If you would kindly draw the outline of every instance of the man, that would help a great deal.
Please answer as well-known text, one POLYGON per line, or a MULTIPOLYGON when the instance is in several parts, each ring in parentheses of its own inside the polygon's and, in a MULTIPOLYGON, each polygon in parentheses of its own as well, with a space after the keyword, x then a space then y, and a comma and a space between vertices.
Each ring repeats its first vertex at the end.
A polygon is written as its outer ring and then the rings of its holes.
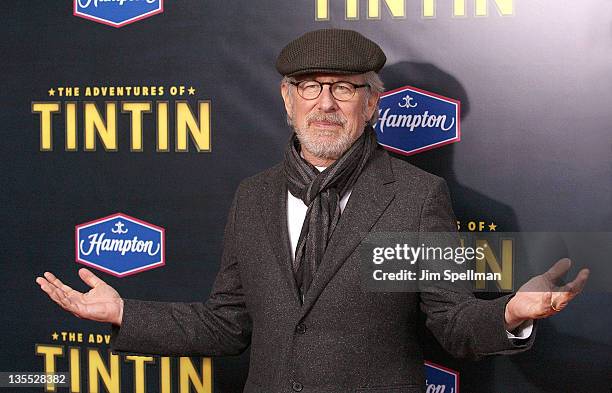
MULTIPOLYGON (((530 320, 546 317, 560 311, 580 291, 589 274, 585 269, 561 292, 522 291, 490 301, 476 299, 466 290, 413 293, 366 292, 361 288, 359 256, 355 250, 368 232, 422 232, 455 231, 455 223, 445 182, 385 153, 377 144, 370 124, 375 121, 382 85, 377 75, 387 59, 378 45, 354 31, 330 29, 309 32, 288 44, 279 55, 276 67, 283 77, 281 89, 289 124, 295 129, 282 163, 242 182, 235 195, 226 226, 222 264, 207 303, 164 303, 125 299, 85 268, 78 273, 92 289, 86 294, 78 293, 47 272, 36 280, 55 302, 78 317, 113 323, 112 350, 151 354, 217 356, 241 353, 251 346, 250 369, 244 392, 421 392, 424 388, 423 362, 417 329, 419 309, 427 315, 426 324, 443 347, 453 355, 476 358, 484 355, 512 353, 528 349, 534 338, 530 320), (523 339, 512 338, 518 327, 523 339)), ((562 260, 546 273, 527 282, 527 289, 546 285, 569 269, 569 261, 562 260)))

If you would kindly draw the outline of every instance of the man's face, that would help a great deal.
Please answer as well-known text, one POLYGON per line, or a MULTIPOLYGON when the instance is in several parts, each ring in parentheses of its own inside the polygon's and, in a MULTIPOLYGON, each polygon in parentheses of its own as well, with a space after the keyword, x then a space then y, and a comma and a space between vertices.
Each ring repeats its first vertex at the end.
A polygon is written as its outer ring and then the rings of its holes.
MULTIPOLYGON (((295 86, 281 84, 281 91, 287 112, 301 145, 302 149, 318 158, 336 160, 362 135, 366 120, 370 119, 375 109, 379 95, 373 92, 368 96, 367 87, 357 88, 355 94, 349 101, 340 101, 334 98, 330 90, 331 85, 324 85, 320 94, 316 99, 306 100, 299 95, 295 86)), ((364 75, 310 74, 298 77, 298 81, 307 80, 315 80, 321 82, 328 82, 347 81, 359 86, 365 83, 364 75)))

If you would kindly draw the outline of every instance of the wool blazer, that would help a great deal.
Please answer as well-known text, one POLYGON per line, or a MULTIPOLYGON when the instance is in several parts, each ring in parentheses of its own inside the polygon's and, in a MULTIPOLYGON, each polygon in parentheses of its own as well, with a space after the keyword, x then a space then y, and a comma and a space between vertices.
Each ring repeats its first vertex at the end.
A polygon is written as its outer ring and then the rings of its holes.
POLYGON ((428 232, 457 230, 446 184, 443 180, 389 155, 384 149, 378 148, 357 180, 310 288, 301 304, 291 266, 287 219, 287 189, 282 163, 242 181, 235 195, 226 225, 222 262, 209 299, 205 302, 187 303, 171 303, 125 299, 122 326, 113 328, 111 345, 112 351, 177 356, 219 356, 239 354, 250 346, 250 366, 244 393, 279 393, 284 392, 323 393, 415 393, 424 391, 424 368, 418 328, 419 312, 425 312, 427 327, 443 347, 454 356, 476 358, 484 355, 513 353, 528 349, 532 344, 535 334, 519 345, 507 338, 504 323, 505 306, 511 295, 492 300, 481 300, 464 290, 427 293, 367 292, 360 286, 360 265, 357 247, 368 232, 428 232))

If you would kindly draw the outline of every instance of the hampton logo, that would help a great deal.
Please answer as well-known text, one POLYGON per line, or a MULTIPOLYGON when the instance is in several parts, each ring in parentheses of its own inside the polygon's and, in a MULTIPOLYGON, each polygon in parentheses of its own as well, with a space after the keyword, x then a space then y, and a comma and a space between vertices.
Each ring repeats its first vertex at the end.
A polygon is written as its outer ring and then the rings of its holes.
POLYGON ((113 215, 76 226, 75 232, 76 254, 76 261, 118 277, 122 277, 165 265, 165 233, 164 229, 121 213, 113 215))
POLYGON ((374 127, 376 131, 379 144, 391 151, 406 155, 411 155, 423 151, 460 141, 460 102, 456 100, 409 86, 405 86, 385 93, 381 96, 379 114, 379 118, 374 127))
POLYGON ((425 360, 426 376, 426 388, 425 393, 459 393, 459 372, 447 368, 425 360))
POLYGON ((163 12, 163 0, 74 0, 74 16, 80 17, 118 28, 126 25, 163 12))

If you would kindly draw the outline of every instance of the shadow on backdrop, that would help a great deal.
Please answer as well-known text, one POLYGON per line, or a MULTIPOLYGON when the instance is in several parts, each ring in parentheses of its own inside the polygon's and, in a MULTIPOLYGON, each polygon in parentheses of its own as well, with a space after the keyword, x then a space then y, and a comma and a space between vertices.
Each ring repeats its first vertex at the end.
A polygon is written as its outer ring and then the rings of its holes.
MULTIPOLYGON (((610 372, 610 360, 605 356, 612 351, 610 346, 582 337, 576 337, 559 331, 549 320, 539 321, 539 333, 533 348, 528 352, 508 357, 495 364, 494 356, 477 362, 470 362, 454 359, 447 354, 423 325, 424 353, 427 359, 461 371, 461 390, 473 393, 488 392, 496 385, 508 386, 513 381, 506 379, 513 374, 508 368, 516 369, 532 386, 537 386, 540 391, 579 391, 586 386, 592 386, 597 379, 597 374, 601 375, 610 372), (555 379, 541 378, 551 370, 564 370, 555 379), (591 358, 599 366, 579 360, 591 358)), ((520 227, 513 208, 486 195, 481 191, 460 184, 454 167, 455 143, 407 157, 390 151, 393 156, 445 179, 449 187, 455 213, 464 231, 467 221, 481 221, 497 224, 497 231, 520 232, 520 227)), ((471 109, 467 91, 456 78, 432 64, 403 61, 384 68, 380 75, 387 91, 409 85, 461 101, 461 121, 469 115, 471 109)), ((528 255, 527 250, 516 250, 518 268, 523 270, 521 277, 530 277, 541 273, 559 258, 568 255, 528 255)), ((500 294, 478 293, 479 298, 494 298, 500 294)), ((462 129, 464 136, 470 129, 462 129)), ((515 283, 515 290, 523 283, 515 283)), ((573 268, 570 274, 573 279, 575 273, 573 268)), ((476 157, 478 152, 472 152, 476 157)))

